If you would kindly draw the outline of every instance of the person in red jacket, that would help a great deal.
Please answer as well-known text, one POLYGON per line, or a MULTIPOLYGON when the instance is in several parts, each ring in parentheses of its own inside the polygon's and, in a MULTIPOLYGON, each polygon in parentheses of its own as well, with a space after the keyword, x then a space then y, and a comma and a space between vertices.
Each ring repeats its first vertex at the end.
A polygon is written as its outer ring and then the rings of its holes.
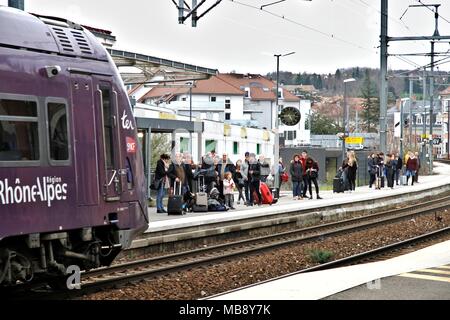
POLYGON ((406 164, 406 168, 407 184, 410 177, 412 177, 412 185, 414 185, 415 176, 418 169, 418 159, 416 158, 414 153, 410 152, 409 155, 410 155, 408 159, 406 164))

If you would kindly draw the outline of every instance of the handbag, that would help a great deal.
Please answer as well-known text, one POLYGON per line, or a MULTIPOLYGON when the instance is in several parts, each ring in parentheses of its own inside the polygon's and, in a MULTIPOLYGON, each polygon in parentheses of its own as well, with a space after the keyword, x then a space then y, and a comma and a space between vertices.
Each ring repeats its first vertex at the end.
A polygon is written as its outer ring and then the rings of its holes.
POLYGON ((161 185, 163 179, 162 178, 160 179, 154 179, 150 186, 151 191, 152 190, 156 190, 155 191, 160 189, 161 185))
POLYGON ((287 173, 285 172, 281 174, 281 178, 282 182, 287 182, 289 181, 289 177, 287 173))
POLYGON ((311 170, 310 173, 310 177, 314 179, 314 178, 318 178, 318 171, 315 171, 311 170))

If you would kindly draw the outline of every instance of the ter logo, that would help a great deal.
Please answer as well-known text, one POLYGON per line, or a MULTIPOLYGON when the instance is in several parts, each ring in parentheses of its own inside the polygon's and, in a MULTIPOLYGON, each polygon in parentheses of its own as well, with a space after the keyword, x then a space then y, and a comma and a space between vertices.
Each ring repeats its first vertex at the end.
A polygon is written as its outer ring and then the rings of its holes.
POLYGON ((67 279, 66 284, 68 289, 71 290, 75 289, 80 290, 81 288, 81 272, 80 267, 75 265, 72 265, 68 267, 66 271, 66 275, 70 275, 67 279))

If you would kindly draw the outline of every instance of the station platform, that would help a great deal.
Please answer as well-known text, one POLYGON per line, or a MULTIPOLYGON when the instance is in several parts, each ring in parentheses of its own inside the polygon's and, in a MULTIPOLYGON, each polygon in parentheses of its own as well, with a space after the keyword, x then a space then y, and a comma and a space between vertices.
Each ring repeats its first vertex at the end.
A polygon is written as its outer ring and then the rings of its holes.
POLYGON ((441 299, 446 300, 450 299, 450 240, 402 256, 383 261, 308 273, 304 273, 285 276, 259 284, 221 295, 216 296, 211 300, 338 300, 379 299, 386 300, 431 299, 441 299))
POLYGON ((315 194, 313 200, 294 200, 290 192, 283 192, 278 203, 271 206, 267 205, 250 207, 243 205, 235 205, 236 209, 224 212, 191 213, 181 216, 169 216, 166 214, 156 214, 156 208, 149 208, 149 214, 150 220, 149 227, 146 233, 165 232, 163 231, 192 227, 200 227, 213 224, 257 218, 261 219, 279 214, 306 212, 323 212, 333 207, 335 213, 340 211, 345 212, 345 207, 352 206, 354 211, 356 206, 361 210, 379 207, 388 202, 393 205, 398 204, 411 199, 420 199, 420 197, 431 196, 435 195, 440 192, 444 192, 446 187, 450 191, 450 165, 439 163, 435 163, 434 176, 419 176, 419 183, 414 184, 414 186, 394 186, 394 189, 386 188, 379 190, 372 189, 367 186, 357 187, 355 192, 335 193, 331 191, 321 191, 320 195, 323 199, 321 200, 315 199, 315 194))

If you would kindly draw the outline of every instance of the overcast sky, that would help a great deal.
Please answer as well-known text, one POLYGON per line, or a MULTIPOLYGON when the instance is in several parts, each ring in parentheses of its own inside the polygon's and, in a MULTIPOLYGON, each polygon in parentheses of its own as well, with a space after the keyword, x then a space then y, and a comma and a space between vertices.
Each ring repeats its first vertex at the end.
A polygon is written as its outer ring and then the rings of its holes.
MULTIPOLYGON (((118 40, 116 48, 217 69, 222 72, 264 73, 276 70, 274 54, 295 51, 296 54, 281 59, 281 70, 300 72, 334 73, 336 69, 355 66, 379 68, 379 64, 380 0, 314 0, 310 2, 299 0, 290 0, 265 8, 271 12, 286 17, 283 19, 229 0, 224 0, 198 22, 198 28, 192 28, 189 20, 183 25, 178 25, 178 12, 171 0, 25 0, 25 11, 64 17, 77 22, 95 27, 111 30, 118 40), (302 24, 317 31, 297 25, 302 24)), ((410 8, 401 21, 399 19, 410 4, 418 4, 418 0, 389 0, 389 36, 432 35, 434 30, 433 13, 425 8, 410 8)), ((426 52, 430 50, 429 42, 391 43, 390 53, 411 52, 426 52)), ((443 17, 450 21, 450 0, 432 0, 433 3, 443 3, 439 10, 443 17)), ((393 57, 389 61, 389 67, 395 69, 413 69, 412 65, 393 57)), ((242 3, 258 7, 274 0, 237 0, 242 3)), ((450 35, 450 23, 440 19, 440 35, 450 35)), ((421 65, 428 63, 430 58, 407 57, 414 63, 421 65)), ((448 51, 450 47, 448 42, 437 46, 438 51, 448 51)), ((201 12, 217 0, 207 0, 201 12)), ((441 70, 450 70, 450 63, 440 66, 441 70)), ((0 4, 6 5, 8 0, 0 0, 0 4)))

